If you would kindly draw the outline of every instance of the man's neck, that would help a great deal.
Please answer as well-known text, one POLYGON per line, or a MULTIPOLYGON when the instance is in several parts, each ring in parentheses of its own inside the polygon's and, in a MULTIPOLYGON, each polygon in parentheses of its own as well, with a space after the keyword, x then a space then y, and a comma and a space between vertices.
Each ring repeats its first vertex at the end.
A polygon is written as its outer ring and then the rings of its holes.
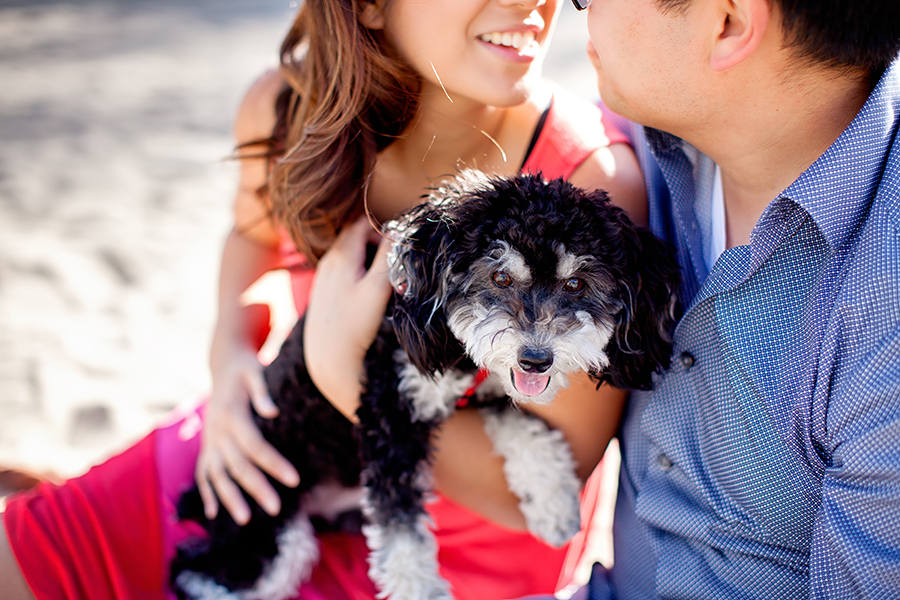
POLYGON ((750 235, 758 219, 771 201, 802 174, 832 144, 858 113, 871 91, 867 77, 827 74, 819 72, 809 76, 809 81, 803 83, 793 82, 772 86, 768 94, 755 94, 756 104, 748 96, 747 101, 723 116, 721 124, 693 137, 692 142, 719 165, 722 171, 726 218, 726 246, 732 247, 749 243, 750 235))

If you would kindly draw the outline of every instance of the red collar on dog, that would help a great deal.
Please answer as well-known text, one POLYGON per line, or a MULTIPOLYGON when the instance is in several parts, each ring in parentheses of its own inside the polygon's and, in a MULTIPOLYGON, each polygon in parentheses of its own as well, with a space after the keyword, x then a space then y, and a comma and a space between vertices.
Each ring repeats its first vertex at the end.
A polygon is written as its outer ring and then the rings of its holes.
POLYGON ((477 389, 487 378, 491 373, 485 369, 479 369, 476 374, 472 384, 464 394, 457 400, 456 407, 457 409, 466 407, 474 396, 477 389))

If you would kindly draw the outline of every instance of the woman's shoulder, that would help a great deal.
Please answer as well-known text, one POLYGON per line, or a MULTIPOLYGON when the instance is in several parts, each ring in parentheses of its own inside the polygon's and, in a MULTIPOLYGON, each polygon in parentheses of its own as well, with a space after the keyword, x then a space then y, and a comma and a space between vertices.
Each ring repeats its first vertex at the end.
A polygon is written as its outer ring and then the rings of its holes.
POLYGON ((542 108, 541 116, 530 145, 530 150, 523 167, 524 171, 541 172, 548 177, 567 177, 597 150, 611 144, 603 128, 601 113, 594 104, 550 82, 545 82, 542 100, 536 105, 542 108))
POLYGON ((284 77, 278 68, 273 68, 263 73, 250 85, 241 102, 234 123, 234 135, 238 145, 267 139, 271 136, 277 120, 276 111, 276 104, 278 97, 285 85, 284 77))
POLYGON ((600 147, 616 143, 610 138, 615 137, 618 142, 619 132, 608 131, 610 125, 604 120, 602 111, 596 102, 592 102, 583 97, 560 86, 553 84, 553 99, 549 115, 557 129, 580 138, 585 144, 600 147))
POLYGON ((546 175, 563 176, 576 185, 589 189, 603 188, 609 191, 614 203, 626 209, 638 223, 646 222, 646 193, 637 160, 626 136, 604 114, 599 105, 561 87, 551 83, 553 100, 540 134, 525 166, 525 170, 540 171, 546 175))

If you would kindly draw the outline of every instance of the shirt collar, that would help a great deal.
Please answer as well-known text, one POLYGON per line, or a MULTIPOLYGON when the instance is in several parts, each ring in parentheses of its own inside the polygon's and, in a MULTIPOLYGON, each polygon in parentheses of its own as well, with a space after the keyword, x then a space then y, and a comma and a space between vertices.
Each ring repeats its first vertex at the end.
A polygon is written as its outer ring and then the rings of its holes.
POLYGON ((896 58, 888 68, 856 117, 828 149, 792 184, 779 196, 789 198, 798 204, 812 217, 833 250, 841 246, 852 233, 867 210, 878 188, 887 158, 894 141, 900 116, 900 58, 896 58))
POLYGON ((645 135, 648 144, 654 155, 659 156, 663 155, 668 152, 681 148, 687 144, 681 138, 663 131, 649 127, 644 127, 645 135))

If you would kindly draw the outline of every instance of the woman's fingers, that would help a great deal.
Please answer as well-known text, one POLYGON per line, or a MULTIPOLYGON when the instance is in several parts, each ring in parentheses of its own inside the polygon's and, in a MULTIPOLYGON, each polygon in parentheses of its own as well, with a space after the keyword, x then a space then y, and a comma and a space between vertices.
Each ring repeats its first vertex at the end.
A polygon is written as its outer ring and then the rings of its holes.
POLYGON ((366 248, 370 241, 374 232, 366 219, 360 218, 344 228, 339 234, 330 248, 322 258, 327 261, 328 257, 335 258, 339 257, 343 260, 356 265, 358 275, 365 271, 365 260, 366 248))
POLYGON ((231 508, 232 504, 242 509, 246 504, 241 494, 240 503, 234 495, 235 489, 240 495, 240 489, 244 490, 270 515, 277 515, 280 511, 281 505, 279 496, 263 472, 237 444, 228 444, 223 449, 223 457, 228 477, 219 479, 213 479, 213 484, 223 504, 234 514, 231 508))
POLYGON ((253 408, 257 414, 266 419, 274 419, 278 414, 278 409, 270 396, 263 376, 260 371, 256 372, 246 372, 243 378, 243 382, 248 391, 253 408))
POLYGON ((393 243, 387 238, 380 236, 376 254, 371 266, 365 274, 364 279, 373 294, 375 294, 374 305, 385 308, 393 290, 389 278, 387 257, 393 243))
MULTIPOLYGON (((376 292, 380 295, 371 302, 377 308, 385 305, 391 290, 387 274, 387 255, 392 242, 372 229, 371 225, 366 219, 361 218, 344 228, 320 261, 316 279, 324 278, 340 284, 340 288, 327 288, 329 293, 341 293, 343 298, 354 298, 354 293, 376 292), (368 247, 377 243, 377 252, 370 266, 367 270, 366 259, 368 247)), ((312 294, 316 297, 315 287, 312 294)), ((318 297, 326 296, 320 293, 318 297)))
POLYGON ((212 520, 217 516, 219 507, 218 499, 209 479, 209 471, 198 462, 195 478, 197 483, 198 489, 204 509, 204 513, 207 519, 212 520))
POLYGON ((255 421, 250 408, 251 403, 258 414, 265 417, 278 415, 278 411, 268 394, 261 368, 236 369, 237 378, 225 380, 236 382, 224 387, 237 392, 232 395, 214 393, 208 408, 203 435, 203 447, 198 459, 197 480, 206 515, 214 517, 221 503, 237 522, 243 525, 250 517, 250 510, 242 489, 270 515, 277 515, 281 508, 280 498, 265 473, 288 486, 296 486, 299 482, 299 474, 294 466, 266 441, 255 421))
MULTIPOLYGON (((267 473, 288 487, 295 487, 299 482, 299 475, 293 464, 289 461, 273 446, 264 438, 253 421, 236 424, 235 437, 237 448, 242 456, 246 456, 253 465, 257 465, 267 473)), ((265 487, 272 488, 265 479, 265 487)), ((252 490, 247 490, 253 495, 252 490)))
POLYGON ((245 525, 250 520, 250 509, 238 486, 231 477, 222 463, 216 460, 208 466, 207 475, 215 494, 222 505, 239 525, 245 525))

